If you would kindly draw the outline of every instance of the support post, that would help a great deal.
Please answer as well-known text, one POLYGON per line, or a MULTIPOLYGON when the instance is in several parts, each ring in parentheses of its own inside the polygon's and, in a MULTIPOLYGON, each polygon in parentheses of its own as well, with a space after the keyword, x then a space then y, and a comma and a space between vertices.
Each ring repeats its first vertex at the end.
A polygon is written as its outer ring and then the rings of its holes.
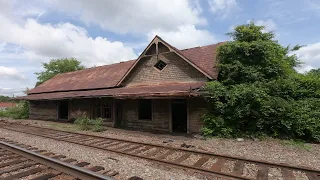
POLYGON ((116 127, 117 116, 116 111, 116 99, 113 98, 112 103, 112 127, 116 127))

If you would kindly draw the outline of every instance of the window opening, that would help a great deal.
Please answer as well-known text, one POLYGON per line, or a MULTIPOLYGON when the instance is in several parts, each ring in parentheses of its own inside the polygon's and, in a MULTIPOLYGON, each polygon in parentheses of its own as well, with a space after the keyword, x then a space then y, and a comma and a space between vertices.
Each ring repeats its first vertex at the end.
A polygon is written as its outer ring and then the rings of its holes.
POLYGON ((155 64, 154 68, 155 67, 159 70, 161 71, 165 68, 167 64, 164 62, 160 60, 155 64))

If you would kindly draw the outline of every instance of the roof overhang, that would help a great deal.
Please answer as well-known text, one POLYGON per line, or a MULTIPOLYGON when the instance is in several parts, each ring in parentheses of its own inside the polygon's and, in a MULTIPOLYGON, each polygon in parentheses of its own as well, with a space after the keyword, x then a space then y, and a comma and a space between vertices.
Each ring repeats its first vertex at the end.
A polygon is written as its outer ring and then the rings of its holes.
POLYGON ((200 96, 198 90, 204 86, 206 82, 193 82, 179 83, 175 82, 173 83, 169 83, 149 85, 139 85, 123 87, 119 88, 107 89, 92 90, 78 91, 56 92, 49 93, 31 94, 22 97, 18 97, 17 99, 30 100, 30 101, 35 100, 55 100, 68 99, 89 98, 93 98, 110 97, 120 99, 124 99, 153 98, 164 98, 181 97, 200 96))

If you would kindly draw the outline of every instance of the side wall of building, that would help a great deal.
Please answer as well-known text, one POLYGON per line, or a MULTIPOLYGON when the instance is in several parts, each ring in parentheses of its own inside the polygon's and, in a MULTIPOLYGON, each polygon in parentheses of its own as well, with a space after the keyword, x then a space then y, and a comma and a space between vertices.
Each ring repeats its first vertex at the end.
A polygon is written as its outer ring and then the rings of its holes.
POLYGON ((203 128, 203 123, 201 120, 202 116, 206 114, 207 112, 207 104, 204 99, 200 98, 191 98, 193 99, 188 99, 188 111, 189 125, 189 129, 188 131, 192 133, 196 133, 201 132, 202 126, 203 128))
POLYGON ((69 119, 76 119, 80 114, 84 114, 90 117, 92 106, 93 108, 94 102, 92 99, 74 99, 69 101, 69 119))
POLYGON ((104 119, 104 124, 108 126, 112 126, 112 114, 108 117, 105 117, 107 113, 112 113, 112 110, 112 109, 108 112, 106 112, 106 108, 112 108, 112 103, 113 100, 110 98, 96 98, 94 99, 74 99, 69 101, 69 118, 70 120, 74 120, 81 115, 86 115, 90 118, 92 119, 100 117, 104 119), (101 114, 100 116, 98 113, 99 111, 101 114))
POLYGON ((56 120, 58 116, 57 117, 58 113, 57 110, 58 102, 54 101, 30 101, 29 112, 29 119, 33 119, 48 120, 56 120))
MULTIPOLYGON (((152 120, 138 120, 138 114, 139 100, 132 99, 134 100, 122 100, 122 114, 123 112, 122 121, 122 125, 126 127, 137 129, 169 131, 171 130, 170 124, 171 124, 171 99, 152 99, 152 120)), ((201 129, 203 125, 201 118, 207 111, 206 103, 203 99, 199 98, 191 98, 187 100, 188 112, 188 132, 193 133, 197 133, 201 132, 201 129)))
POLYGON ((122 104, 122 114, 123 112, 122 121, 122 125, 126 127, 138 129, 168 131, 169 131, 170 110, 169 107, 169 100, 163 100, 153 99, 152 102, 152 120, 139 120, 138 117, 138 111, 139 101, 135 99, 131 99, 133 100, 123 100, 122 104))

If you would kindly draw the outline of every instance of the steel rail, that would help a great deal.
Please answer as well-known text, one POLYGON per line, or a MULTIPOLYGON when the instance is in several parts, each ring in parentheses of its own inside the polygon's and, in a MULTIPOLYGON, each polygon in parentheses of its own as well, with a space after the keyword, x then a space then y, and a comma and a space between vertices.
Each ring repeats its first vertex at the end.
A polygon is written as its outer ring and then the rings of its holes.
POLYGON ((99 174, 94 172, 65 162, 60 161, 56 159, 48 157, 20 147, 1 141, 0 142, 0 148, 5 149, 14 153, 22 156, 51 168, 52 168, 59 171, 73 176, 80 179, 93 180, 113 180, 115 179, 101 174, 99 174))

